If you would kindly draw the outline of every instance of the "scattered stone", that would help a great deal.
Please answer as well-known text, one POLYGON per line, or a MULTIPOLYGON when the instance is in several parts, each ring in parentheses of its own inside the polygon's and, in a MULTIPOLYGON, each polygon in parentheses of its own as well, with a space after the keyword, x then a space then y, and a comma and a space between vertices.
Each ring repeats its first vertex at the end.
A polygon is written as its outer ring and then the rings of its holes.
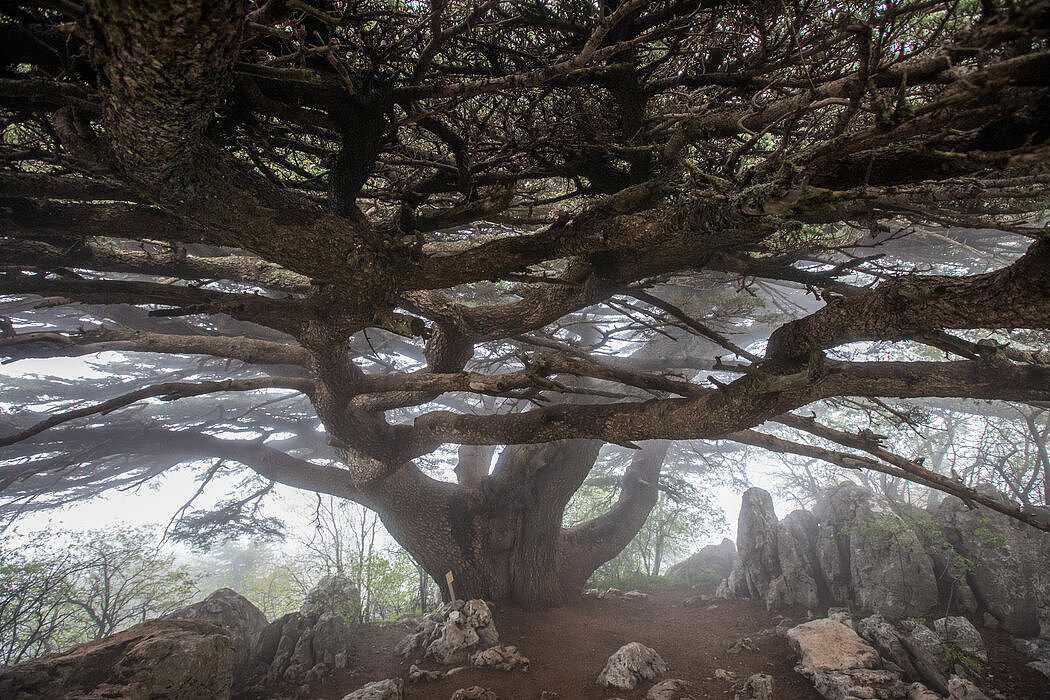
POLYGON ((412 663, 408 673, 408 684, 414 684, 438 680, 442 678, 446 675, 445 671, 427 670, 423 669, 412 663))
POLYGON ((687 598, 682 602, 684 608, 693 607, 698 605, 709 600, 708 596, 702 594, 687 598))
POLYGON ((645 700, 694 700, 693 695, 696 691, 693 685, 686 681, 679 679, 668 679, 658 683, 651 688, 645 696, 645 700))
POLYGON ((667 672, 668 668, 666 664, 656 651, 637 642, 630 642, 622 647, 609 657, 602 671, 597 677, 596 682, 603 687, 611 687, 627 690, 632 690, 640 680, 646 680, 654 678, 667 672))
POLYGON ((404 637, 395 647, 395 653, 404 661, 419 653, 446 665, 466 663, 470 654, 498 644, 499 636, 493 621, 491 611, 486 603, 480 600, 465 601, 457 601, 446 604, 420 622, 415 632, 404 637))
POLYGON ((858 621, 857 632, 876 649, 885 660, 896 665, 908 679, 923 680, 942 694, 948 694, 946 668, 936 639, 928 629, 912 621, 902 622, 902 630, 911 629, 910 633, 899 630, 880 615, 876 614, 858 621))
POLYGON ((157 689, 163 689, 166 698, 229 698, 232 682, 233 652, 229 634, 216 624, 199 620, 159 619, 145 622, 105 638, 79 645, 65 651, 44 656, 0 669, 0 698, 140 698, 161 697, 157 689))
POLYGON ((632 590, 623 594, 622 597, 627 600, 640 600, 647 599, 650 597, 649 595, 636 590, 632 590))
POLYGON ((727 653, 734 655, 736 655, 744 651, 753 651, 755 648, 753 641, 750 637, 744 637, 737 640, 730 645, 727 649, 727 653))
POLYGON ((713 678, 730 682, 735 682, 737 678, 737 674, 734 672, 725 669, 719 668, 714 671, 713 678))
POLYGON ((772 675, 761 673, 751 675, 744 684, 743 691, 747 700, 774 700, 774 680, 772 675))
POLYGON ((949 691, 949 700, 991 700, 975 684, 966 679, 957 676, 952 678, 948 681, 949 691))
POLYGON ((526 672, 529 667, 529 659, 521 654, 515 646, 499 645, 472 654, 469 659, 470 665, 477 667, 489 667, 507 671, 518 669, 526 672))
POLYGON ((617 597, 623 595, 623 591, 619 589, 614 587, 610 587, 599 595, 600 598, 617 597))
POLYGON ((596 588, 591 588, 583 591, 582 596, 586 598, 601 598, 601 592, 596 588))
POLYGON ((773 700, 773 676, 766 674, 754 674, 743 683, 743 690, 748 700, 773 700))
POLYGON ((540 700, 558 700, 561 696, 556 692, 543 690, 545 691, 541 691, 540 700))
POLYGON ((392 678, 370 683, 344 696, 341 700, 404 700, 404 686, 403 681, 399 678, 392 678))
POLYGON ((221 588, 216 590, 205 599, 177 610, 164 617, 168 619, 200 620, 216 624, 226 630, 230 637, 233 661, 232 671, 234 684, 239 686, 265 670, 260 668, 252 652, 260 635, 267 626, 266 616, 249 600, 230 588, 221 588))
POLYGON ((473 686, 456 690, 451 696, 450 700, 499 700, 498 696, 492 691, 480 686, 473 686))

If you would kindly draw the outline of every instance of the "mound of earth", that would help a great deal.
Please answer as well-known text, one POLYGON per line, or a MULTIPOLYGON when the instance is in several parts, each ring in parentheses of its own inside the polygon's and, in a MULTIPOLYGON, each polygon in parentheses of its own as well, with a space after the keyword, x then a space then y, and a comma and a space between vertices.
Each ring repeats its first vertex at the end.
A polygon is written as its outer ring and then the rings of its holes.
MULTIPOLYGON (((822 700, 811 684, 794 670, 795 662, 787 640, 776 632, 777 625, 790 626, 806 621, 806 611, 797 607, 769 613, 761 602, 746 600, 714 600, 682 604, 696 592, 683 586, 643 589, 649 596, 640 599, 584 598, 562 608, 539 611, 496 608, 492 611, 502 641, 516 645, 531 662, 528 672, 470 668, 433 682, 406 685, 406 698, 450 698, 456 689, 477 685, 491 690, 504 700, 527 700, 540 697, 542 691, 555 691, 562 700, 606 700, 614 695, 628 700, 640 700, 655 681, 642 683, 632 691, 611 691, 594 683, 609 656, 627 642, 637 641, 656 650, 669 666, 668 677, 690 681, 697 689, 696 697, 732 698, 736 689, 755 672, 773 676, 776 697, 798 700, 822 700)), ((349 666, 312 683, 308 689, 294 685, 266 687, 258 692, 235 695, 236 700, 260 700, 279 697, 336 700, 371 681, 393 677, 406 678, 413 658, 400 663, 393 649, 404 636, 415 629, 415 621, 358 630, 349 666)), ((982 672, 981 684, 1011 698, 1048 698, 1045 677, 1023 665, 1028 661, 1011 648, 1009 638, 1000 632, 980 627, 990 657, 982 672)))

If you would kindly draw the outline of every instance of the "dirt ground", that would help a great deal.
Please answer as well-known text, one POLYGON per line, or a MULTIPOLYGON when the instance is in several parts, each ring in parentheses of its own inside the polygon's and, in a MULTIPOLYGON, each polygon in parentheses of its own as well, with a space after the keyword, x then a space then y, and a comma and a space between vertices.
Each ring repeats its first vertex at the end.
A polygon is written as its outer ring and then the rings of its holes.
MULTIPOLYGON (((617 691, 596 686, 595 679, 610 654, 629 641, 637 641, 655 649, 669 665, 668 677, 689 680, 696 688, 695 698, 729 698, 751 674, 763 672, 774 676, 776 697, 783 700, 818 700, 822 697, 793 668, 795 662, 785 639, 777 635, 774 628, 786 618, 792 623, 805 622, 804 609, 768 613, 760 602, 716 599, 685 608, 683 601, 694 593, 686 588, 643 589, 650 598, 639 600, 582 598, 570 606, 538 612, 496 607, 492 612, 502 643, 515 645, 532 662, 528 672, 469 669, 436 682, 406 685, 406 698, 445 700, 457 689, 478 684, 495 692, 501 700, 536 700, 544 690, 556 692, 561 700, 604 700, 615 697, 639 700, 658 679, 641 683, 634 691, 617 691), (745 639, 740 652, 730 654, 729 647, 745 639), (730 672, 737 682, 715 673, 718 668, 730 672)), ((406 677, 410 662, 401 664, 391 651, 399 640, 414 629, 414 624, 406 623, 361 629, 350 669, 339 671, 312 685, 307 693, 295 687, 269 688, 263 693, 243 694, 238 700, 284 697, 336 700, 369 682, 395 676, 406 677)), ((979 628, 989 647, 990 659, 979 682, 984 688, 998 690, 1007 700, 1036 700, 1050 697, 1050 685, 1045 677, 1024 666, 1025 660, 1009 646, 1009 638, 995 631, 979 628)), ((432 662, 418 664, 427 669, 437 668, 432 662)))

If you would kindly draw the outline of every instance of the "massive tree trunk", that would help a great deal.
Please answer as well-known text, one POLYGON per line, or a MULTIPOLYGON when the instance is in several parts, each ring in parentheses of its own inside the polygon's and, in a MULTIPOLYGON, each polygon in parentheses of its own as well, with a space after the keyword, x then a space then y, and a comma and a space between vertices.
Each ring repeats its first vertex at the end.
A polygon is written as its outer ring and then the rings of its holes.
POLYGON ((594 569, 617 554, 632 539, 656 502, 658 479, 666 445, 649 446, 637 453, 626 474, 621 498, 605 515, 570 528, 562 528, 563 510, 592 467, 600 448, 599 441, 570 441, 557 443, 506 447, 492 471, 478 481, 453 484, 432 479, 410 464, 383 480, 366 486, 358 499, 379 512, 390 533, 441 584, 444 598, 450 595, 444 584, 446 572, 452 572, 457 598, 481 598, 527 607, 558 605, 577 595, 594 569))

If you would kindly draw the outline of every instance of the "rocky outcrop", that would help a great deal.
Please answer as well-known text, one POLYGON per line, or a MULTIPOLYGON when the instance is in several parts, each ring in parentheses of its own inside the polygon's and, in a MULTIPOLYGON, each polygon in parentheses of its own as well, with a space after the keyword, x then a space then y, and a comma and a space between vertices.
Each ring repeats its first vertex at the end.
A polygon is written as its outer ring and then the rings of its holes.
POLYGON ((0 697, 24 700, 52 700, 56 698, 143 700, 196 700, 200 698, 229 698, 232 680, 232 648, 229 634, 217 625, 197 620, 160 619, 145 622, 106 638, 77 646, 61 653, 44 656, 0 670, 0 697))
POLYGON ((667 673, 668 667, 656 651, 637 642, 631 642, 623 646, 610 656, 596 680, 597 684, 603 687, 630 690, 634 689, 640 680, 648 680, 667 673))
POLYGON ((684 583, 704 594, 713 594, 722 580, 726 578, 732 570, 737 548, 732 540, 725 537, 719 545, 706 545, 698 552, 669 568, 665 574, 669 578, 684 583))
POLYGON ((930 512, 899 504, 891 508, 861 486, 847 481, 823 493, 812 513, 797 510, 778 523, 769 494, 754 487, 743 494, 738 529, 737 554, 733 569, 719 588, 718 595, 764 600, 769 608, 798 604, 814 610, 836 604, 893 619, 925 616, 930 610, 951 607, 965 613, 982 613, 1014 635, 1035 636, 1041 631, 1040 620, 1050 620, 1050 536, 985 508, 972 509, 954 497, 945 498, 930 512))
MULTIPOLYGON (((1050 609, 1050 533, 1042 532, 984 508, 969 509, 960 499, 949 497, 941 501, 934 514, 934 518, 955 554, 967 560, 968 568, 963 575, 978 610, 986 611, 996 619, 1006 631, 1017 636, 1034 637, 1040 634, 1040 616, 1050 609)), ((980 487, 989 495, 1006 501, 1003 495, 987 487, 980 487)))
POLYGON ((233 683, 239 686, 257 674, 259 670, 253 651, 260 635, 267 626, 266 616, 249 600, 230 588, 220 588, 203 600, 180 609, 165 617, 173 619, 200 620, 214 623, 226 630, 230 637, 232 648, 232 663, 233 683))
POLYGON ((255 661, 267 675, 268 681, 283 680, 287 681, 312 680, 347 665, 354 630, 359 620, 360 603, 359 590, 350 580, 342 576, 327 576, 307 596, 299 612, 286 614, 271 623, 258 634, 252 654, 255 661))

